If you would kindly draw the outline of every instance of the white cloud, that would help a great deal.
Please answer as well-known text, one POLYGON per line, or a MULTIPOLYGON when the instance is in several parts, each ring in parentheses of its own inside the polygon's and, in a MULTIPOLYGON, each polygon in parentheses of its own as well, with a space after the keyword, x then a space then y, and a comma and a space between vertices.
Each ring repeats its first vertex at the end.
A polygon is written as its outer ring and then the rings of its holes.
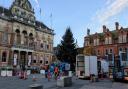
POLYGON ((108 5, 114 1, 115 0, 106 0, 106 5, 108 5))
POLYGON ((37 6, 38 7, 39 7, 39 3, 38 0, 33 0, 36 2, 37 6))
POLYGON ((91 24, 91 26, 96 26, 92 28, 98 28, 96 30, 101 32, 101 29, 103 24, 108 25, 109 24, 111 23, 109 23, 111 18, 113 18, 119 14, 124 10, 127 8, 128 8, 128 0, 106 0, 105 6, 102 8, 96 11, 95 15, 91 18, 91 22, 88 24, 91 24))
POLYGON ((128 0, 115 0, 114 2, 109 5, 105 8, 103 9, 98 13, 96 19, 97 17, 100 21, 102 23, 106 22, 108 19, 118 14, 122 11, 127 7, 128 7, 128 0))

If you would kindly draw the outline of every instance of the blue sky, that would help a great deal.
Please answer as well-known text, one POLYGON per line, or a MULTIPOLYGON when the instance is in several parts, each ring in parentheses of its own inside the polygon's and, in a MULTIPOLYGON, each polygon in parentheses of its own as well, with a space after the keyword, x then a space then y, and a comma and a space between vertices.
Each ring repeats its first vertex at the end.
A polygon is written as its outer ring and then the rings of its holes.
MULTIPOLYGON (((100 32, 102 32, 102 25, 104 25, 104 24, 111 30, 113 30, 115 26, 114 24, 117 20, 120 24, 120 26, 127 27, 128 27, 128 0, 29 0, 32 4, 35 10, 35 14, 38 21, 39 20, 43 22, 48 26, 51 27, 51 21, 50 16, 52 12, 52 19, 53 23, 52 28, 53 28, 55 32, 54 45, 55 46, 60 43, 60 41, 65 32, 65 30, 69 25, 74 35, 74 38, 77 39, 78 45, 78 46, 82 47, 83 46, 84 38, 86 35, 87 28, 91 29, 91 33, 100 32), (40 13, 40 7, 42 10, 41 16, 40 13)), ((12 3, 13 0, 0 0, 0 5, 9 8, 12 3)))

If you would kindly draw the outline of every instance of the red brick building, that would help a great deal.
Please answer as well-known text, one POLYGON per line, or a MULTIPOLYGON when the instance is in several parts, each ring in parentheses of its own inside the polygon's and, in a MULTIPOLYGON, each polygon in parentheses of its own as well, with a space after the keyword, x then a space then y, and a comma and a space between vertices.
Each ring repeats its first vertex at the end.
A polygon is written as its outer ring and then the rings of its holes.
POLYGON ((87 32, 87 36, 84 39, 84 47, 85 49, 91 46, 93 48, 92 55, 96 55, 98 58, 98 60, 103 59, 108 60, 109 62, 109 66, 113 66, 114 64, 115 63, 118 67, 119 62, 118 60, 122 61, 121 62, 121 65, 124 66, 128 65, 128 28, 125 28, 121 27, 121 29, 118 22, 116 22, 115 25, 115 29, 110 31, 104 24, 103 28, 103 32, 101 33, 90 34, 90 30, 88 28, 87 32))

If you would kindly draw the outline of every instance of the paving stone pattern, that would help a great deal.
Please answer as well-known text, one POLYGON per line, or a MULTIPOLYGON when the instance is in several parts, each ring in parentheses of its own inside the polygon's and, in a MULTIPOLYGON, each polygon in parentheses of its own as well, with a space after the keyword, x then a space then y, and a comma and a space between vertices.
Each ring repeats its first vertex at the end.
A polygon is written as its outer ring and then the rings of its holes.
POLYGON ((32 76, 34 75, 30 75, 27 80, 23 80, 18 78, 19 77, 0 77, 0 89, 29 89, 28 87, 33 84, 42 84, 44 87, 44 89, 128 89, 128 83, 110 82, 112 81, 105 79, 106 80, 101 80, 98 82, 93 83, 88 80, 84 80, 78 79, 75 77, 73 77, 73 83, 71 87, 57 87, 56 84, 56 80, 53 79, 49 81, 41 75, 35 75, 37 79, 35 82, 32 80, 32 76))

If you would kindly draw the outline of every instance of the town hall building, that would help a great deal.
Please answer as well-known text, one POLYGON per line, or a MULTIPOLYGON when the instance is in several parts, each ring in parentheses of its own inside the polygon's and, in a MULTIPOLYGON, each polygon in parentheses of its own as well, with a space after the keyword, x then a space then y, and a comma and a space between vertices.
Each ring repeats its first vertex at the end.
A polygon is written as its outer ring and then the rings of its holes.
POLYGON ((14 0, 14 1, 9 9, 2 7, 0 7, 0 67, 10 66, 13 67, 22 67, 20 66, 29 67, 42 67, 42 66, 50 64, 52 62, 53 50, 53 42, 54 34, 53 30, 48 27, 42 22, 36 20, 35 13, 29 0, 14 0))

